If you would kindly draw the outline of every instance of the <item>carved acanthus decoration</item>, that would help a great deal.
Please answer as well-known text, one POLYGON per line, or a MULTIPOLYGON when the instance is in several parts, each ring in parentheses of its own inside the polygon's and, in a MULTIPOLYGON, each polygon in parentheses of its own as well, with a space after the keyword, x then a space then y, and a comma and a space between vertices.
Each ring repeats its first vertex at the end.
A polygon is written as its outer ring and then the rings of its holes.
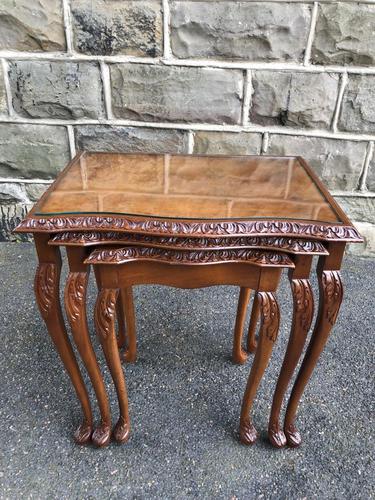
POLYGON ((185 251, 143 247, 130 247, 116 248, 111 247, 98 249, 92 252, 85 262, 88 264, 120 264, 132 261, 155 261, 164 262, 170 264, 178 264, 193 265, 230 262, 239 262, 248 263, 260 266, 283 267, 295 267, 292 261, 287 254, 248 249, 236 250, 231 249, 227 250, 185 251))
POLYGON ((273 342, 275 342, 278 334, 280 317, 279 308, 276 298, 273 292, 257 292, 257 298, 259 301, 260 311, 262 320, 261 325, 261 329, 265 334, 267 338, 273 342))
POLYGON ((305 279, 293 279, 291 283, 294 305, 294 314, 295 320, 297 324, 302 330, 302 331, 307 332, 310 328, 313 316, 314 306, 313 294, 309 280, 305 279))
POLYGON ((99 335, 106 339, 110 333, 111 326, 115 320, 116 303, 119 291, 118 289, 104 289, 99 292, 95 308, 95 322, 97 331, 99 335))
POLYGON ((205 249, 244 248, 269 248, 296 254, 306 253, 323 255, 328 253, 323 244, 317 241, 312 241, 282 237, 250 237, 244 236, 240 237, 206 238, 192 238, 152 236, 141 234, 130 234, 115 232, 66 232, 59 233, 52 238, 51 243, 58 245, 96 245, 112 243, 116 243, 145 246, 171 248, 193 250, 205 249))
POLYGON ((60 232, 65 230, 88 231, 98 230, 153 234, 164 236, 225 236, 281 236, 334 241, 349 241, 363 242, 362 238, 354 227, 337 224, 325 223, 320 224, 304 221, 267 220, 251 221, 207 221, 150 219, 125 216, 89 216, 78 215, 42 217, 33 215, 22 221, 16 228, 16 232, 60 232))
POLYGON ((36 272, 34 284, 35 294, 42 317, 46 320, 48 317, 51 309, 56 298, 56 287, 58 286, 57 279, 57 272, 56 265, 52 263, 40 263, 36 272))
POLYGON ((69 320, 73 323, 79 321, 84 310, 85 301, 88 276, 87 272, 71 272, 68 277, 65 292, 65 305, 67 312, 69 320))
POLYGON ((325 300, 323 304, 325 315, 329 322, 332 326, 335 324, 343 296, 343 287, 341 279, 340 271, 323 271, 321 279, 321 285, 323 288, 323 292, 325 300))

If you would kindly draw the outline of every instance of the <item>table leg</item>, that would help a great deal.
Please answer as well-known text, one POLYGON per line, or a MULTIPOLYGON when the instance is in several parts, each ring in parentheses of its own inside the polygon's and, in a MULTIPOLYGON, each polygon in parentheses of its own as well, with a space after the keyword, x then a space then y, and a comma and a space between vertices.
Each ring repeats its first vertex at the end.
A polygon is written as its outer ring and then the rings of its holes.
POLYGON ((136 329, 135 316, 132 287, 125 287, 120 290, 120 300, 116 302, 120 304, 120 308, 123 313, 125 317, 127 344, 126 350, 123 355, 123 359, 127 362, 132 363, 136 361, 137 354, 136 337, 136 329))
POLYGON ((122 443, 128 440, 130 433, 130 424, 128 410, 128 402, 125 378, 123 372, 117 344, 115 329, 115 317, 116 303, 119 293, 119 289, 109 289, 103 288, 99 293, 95 308, 95 322, 97 331, 103 350, 116 390, 118 398, 120 413, 120 417, 114 428, 113 434, 116 441, 122 443))
POLYGON ((251 294, 251 289, 247 288, 241 287, 239 296, 236 319, 234 333, 232 356, 232 361, 237 364, 242 364, 246 362, 247 358, 247 354, 242 348, 242 342, 243 332, 247 309, 251 294))
POLYGON ((257 325, 260 313, 258 297, 255 295, 252 309, 250 318, 249 325, 247 340, 247 352, 251 353, 255 352, 257 347, 256 334, 257 325))
POLYGON ((49 236, 36 234, 34 239, 39 261, 35 277, 34 287, 36 300, 50 336, 72 382, 82 407, 84 419, 73 435, 77 443, 82 444, 87 443, 91 438, 93 423, 92 413, 88 394, 76 359, 65 328, 60 302, 59 291, 59 286, 61 266, 61 259, 59 247, 48 246, 49 236))
POLYGON ((92 441, 95 445, 100 447, 108 445, 110 441, 111 427, 111 419, 110 408, 107 393, 102 376, 91 341, 87 324, 86 305, 86 298, 89 273, 90 267, 82 263, 85 257, 85 249, 82 247, 68 247, 67 252, 70 269, 65 289, 65 305, 67 317, 70 324, 74 341, 92 383, 97 399, 100 411, 101 419, 100 425, 96 428, 92 436, 92 441))
POLYGON ((296 413, 300 399, 317 363, 319 357, 328 339, 330 333, 336 321, 341 304, 343 295, 343 288, 339 270, 343 253, 345 246, 340 245, 336 251, 331 250, 330 256, 320 257, 317 271, 319 284, 319 309, 313 333, 303 361, 293 388, 286 411, 284 426, 284 432, 289 446, 295 447, 300 445, 301 441, 301 436, 295 426, 296 413))
MULTIPOLYGON (((123 357, 124 361, 131 363, 135 362, 137 357, 136 336, 136 330, 135 317, 132 287, 127 287, 120 290, 120 299, 116 303, 116 314, 118 322, 118 330, 117 343, 119 348, 126 348, 123 357)), ((98 288, 100 290, 101 286, 99 273, 96 266, 94 266, 94 273, 98 288)))
POLYGON ((257 432, 252 422, 251 412, 257 389, 269 361, 274 343, 276 340, 278 333, 280 317, 279 308, 276 298, 273 292, 257 292, 257 299, 259 302, 261 322, 259 337, 259 342, 248 380, 242 404, 240 422, 240 440, 245 444, 250 445, 254 443, 258 437, 257 432))
POLYGON ((293 300, 293 317, 291 331, 285 355, 278 379, 273 399, 269 423, 268 434, 269 439, 272 445, 278 448, 285 446, 287 442, 284 432, 280 426, 279 422, 281 407, 287 388, 295 370, 303 350, 312 321, 314 308, 313 294, 309 279, 312 258, 309 256, 298 256, 295 260, 296 268, 289 271, 289 278, 292 290, 293 300))

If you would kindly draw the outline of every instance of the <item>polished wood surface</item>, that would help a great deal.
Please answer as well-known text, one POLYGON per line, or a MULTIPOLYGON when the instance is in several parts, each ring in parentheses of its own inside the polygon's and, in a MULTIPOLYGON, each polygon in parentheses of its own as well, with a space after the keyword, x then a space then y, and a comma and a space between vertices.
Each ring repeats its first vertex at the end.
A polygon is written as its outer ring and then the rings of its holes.
POLYGON ((36 208, 36 215, 94 213, 144 215, 154 217, 209 219, 270 218, 301 219, 326 222, 340 222, 339 216, 299 158, 200 156, 143 155, 93 153, 84 153, 77 158, 59 178, 54 187, 36 208))

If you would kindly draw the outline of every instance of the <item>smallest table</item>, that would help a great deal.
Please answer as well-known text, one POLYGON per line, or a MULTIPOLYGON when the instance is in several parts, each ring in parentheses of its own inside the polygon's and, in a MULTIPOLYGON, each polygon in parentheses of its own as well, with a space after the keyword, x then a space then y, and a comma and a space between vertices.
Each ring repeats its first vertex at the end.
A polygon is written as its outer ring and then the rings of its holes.
MULTIPOLYGON (((93 245, 121 245, 124 238, 127 245, 154 248, 151 238, 159 238, 167 253, 177 240, 188 250, 191 244, 196 245, 201 253, 212 250, 227 251, 235 249, 280 252, 293 260, 292 248, 299 244, 312 248, 323 247, 317 268, 320 287, 319 310, 309 346, 293 389, 287 412, 288 432, 297 436, 293 422, 299 399, 336 320, 342 297, 342 285, 339 272, 346 243, 363 241, 357 231, 314 173, 301 158, 158 155, 141 155, 102 153, 79 153, 15 230, 33 233, 39 260, 35 283, 35 291, 40 310, 52 339, 71 378, 84 411, 84 421, 77 434, 81 442, 89 440, 92 427, 92 413, 87 391, 65 329, 59 301, 60 256, 59 245, 69 245, 69 234, 80 248, 70 250, 70 271, 87 276, 88 269, 86 244, 91 237, 93 245), (58 234, 64 234, 64 241, 51 242, 58 234)), ((310 313, 310 301, 306 301, 305 291, 310 290, 309 277, 311 258, 305 258, 302 277, 293 271, 291 279, 295 308, 300 308, 299 317, 306 327, 310 313)), ((87 277, 82 283, 77 279, 70 295, 78 302, 85 302, 87 277)), ((241 329, 237 328, 235 353, 241 358, 241 329)), ((242 300, 242 310, 246 305, 246 300, 242 300)), ((242 289, 252 288, 247 283, 242 289)), ((247 293, 243 290, 241 295, 246 298, 247 293)), ((298 436, 293 442, 298 445, 298 436)))

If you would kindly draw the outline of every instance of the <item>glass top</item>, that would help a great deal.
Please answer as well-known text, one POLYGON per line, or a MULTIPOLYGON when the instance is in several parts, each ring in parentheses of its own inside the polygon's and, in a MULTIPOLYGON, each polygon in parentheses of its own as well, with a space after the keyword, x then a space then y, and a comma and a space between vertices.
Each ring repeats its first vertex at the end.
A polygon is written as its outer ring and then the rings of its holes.
POLYGON ((112 214, 148 216, 155 218, 198 219, 248 219, 267 218, 294 219, 338 223, 342 222, 322 190, 318 186, 311 173, 298 158, 291 157, 241 156, 147 155, 112 153, 91 153, 85 152, 77 156, 61 174, 35 208, 34 215, 101 214, 112 214))

